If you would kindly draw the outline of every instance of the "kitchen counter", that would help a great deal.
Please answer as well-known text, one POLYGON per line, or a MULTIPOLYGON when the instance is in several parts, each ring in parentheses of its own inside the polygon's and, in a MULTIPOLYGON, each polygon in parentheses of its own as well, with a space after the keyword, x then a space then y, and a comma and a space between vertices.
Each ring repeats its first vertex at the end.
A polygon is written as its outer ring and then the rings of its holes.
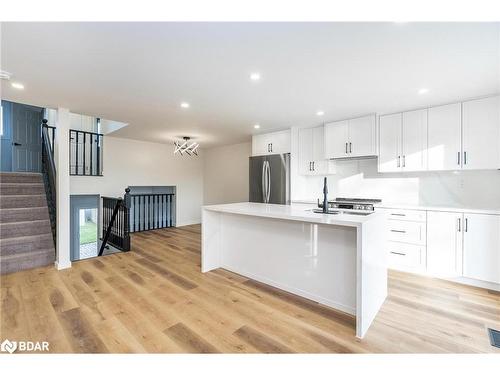
POLYGON ((319 224, 330 225, 340 225, 358 227, 364 223, 373 219, 380 214, 375 212, 368 215, 360 215, 352 214, 347 212, 338 214, 324 214, 312 212, 311 210, 318 207, 311 204, 307 205, 302 204, 282 205, 244 202, 240 203, 205 206, 202 209, 211 211, 245 215, 297 221, 319 224))
POLYGON ((387 295, 387 255, 385 249, 385 214, 377 212, 364 216, 345 213, 336 215, 311 212, 315 205, 281 205, 245 202, 241 203, 207 206, 202 208, 202 272, 223 268, 255 280, 318 302, 356 317, 356 336, 362 338, 372 323, 387 295))
MULTIPOLYGON (((375 208, 400 209, 416 210, 435 211, 445 212, 474 213, 483 214, 500 215, 500 208, 495 207, 493 208, 485 208, 471 207, 455 205, 435 205, 413 204, 409 204, 389 202, 384 201, 374 205, 375 208)), ((291 203, 296 206, 316 206, 317 202, 309 200, 295 200, 291 203)))

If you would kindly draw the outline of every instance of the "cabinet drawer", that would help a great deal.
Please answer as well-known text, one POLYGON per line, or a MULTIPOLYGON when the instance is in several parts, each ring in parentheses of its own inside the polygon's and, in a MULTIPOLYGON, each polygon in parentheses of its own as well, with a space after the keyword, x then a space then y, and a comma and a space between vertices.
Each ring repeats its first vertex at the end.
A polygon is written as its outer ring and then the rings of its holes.
POLYGON ((403 270, 425 270, 426 258, 426 247, 424 246, 400 243, 392 242, 388 242, 388 249, 389 253, 388 256, 389 268, 403 270))
POLYGON ((391 241, 402 242, 419 245, 426 245, 426 224, 421 222, 402 221, 396 220, 388 220, 387 223, 388 235, 388 239, 391 241))
POLYGON ((413 210, 393 209, 389 209, 388 212, 388 219, 395 220, 407 221, 426 222, 426 210, 413 210))

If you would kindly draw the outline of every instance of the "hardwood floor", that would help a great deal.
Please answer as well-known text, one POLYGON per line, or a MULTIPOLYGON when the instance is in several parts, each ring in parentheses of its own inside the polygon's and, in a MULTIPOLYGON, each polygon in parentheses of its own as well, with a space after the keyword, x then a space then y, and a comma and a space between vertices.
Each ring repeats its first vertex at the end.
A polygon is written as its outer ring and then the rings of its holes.
POLYGON ((132 251, 74 263, 71 269, 60 271, 48 267, 1 276, 1 304, 0 339, 40 341, 50 341, 50 352, 104 353, 108 352, 219 353, 288 353, 292 352, 329 353, 425 353, 500 352, 489 344, 486 327, 500 329, 500 293, 397 272, 390 272, 389 296, 365 338, 361 340, 355 338, 354 318, 316 303, 222 270, 201 274, 200 269, 200 225, 133 234, 132 251))

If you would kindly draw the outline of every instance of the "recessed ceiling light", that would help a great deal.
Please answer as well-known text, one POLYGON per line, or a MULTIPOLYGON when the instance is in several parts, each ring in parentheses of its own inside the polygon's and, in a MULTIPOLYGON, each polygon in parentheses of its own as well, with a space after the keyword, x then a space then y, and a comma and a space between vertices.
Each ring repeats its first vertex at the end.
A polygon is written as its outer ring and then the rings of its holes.
POLYGON ((323 116, 324 115, 324 111, 320 110, 321 111, 317 111, 316 115, 319 116, 323 116))
POLYGON ((23 88, 24 90, 24 85, 18 82, 12 82, 11 85, 13 88, 22 90, 23 88))
POLYGON ((422 88, 418 90, 418 94, 423 95, 421 94, 425 94, 429 92, 429 89, 425 88, 422 88))
POLYGON ((180 104, 181 108, 189 108, 190 106, 190 104, 186 102, 183 102, 180 104))
POLYGON ((254 127, 255 129, 259 129, 260 128, 260 124, 255 124, 254 127))
POLYGON ((260 80, 261 76, 260 77, 260 73, 255 72, 250 74, 250 78, 252 81, 256 81, 260 80))

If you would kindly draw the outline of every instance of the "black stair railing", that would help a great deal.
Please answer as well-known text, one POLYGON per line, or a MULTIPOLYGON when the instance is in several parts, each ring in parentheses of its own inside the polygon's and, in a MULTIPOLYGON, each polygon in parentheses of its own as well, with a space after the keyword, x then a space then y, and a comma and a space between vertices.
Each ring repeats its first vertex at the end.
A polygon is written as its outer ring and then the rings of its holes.
POLYGON ((51 226, 54 243, 56 245, 56 169, 54 159, 54 151, 55 127, 47 125, 47 119, 42 119, 42 167, 43 177, 51 226))
POLYGON ((103 134, 78 130, 70 129, 70 175, 77 176, 102 176, 103 166, 103 134))
POLYGON ((123 251, 130 251, 129 219, 129 210, 124 199, 120 198, 102 197, 102 234, 103 236, 101 245, 98 256, 102 256, 105 248, 109 245, 123 251))
POLYGON ((152 193, 150 194, 126 194, 125 198, 130 211, 130 232, 137 232, 171 227, 174 226, 174 209, 175 209, 173 201, 174 195, 173 193, 152 193))

